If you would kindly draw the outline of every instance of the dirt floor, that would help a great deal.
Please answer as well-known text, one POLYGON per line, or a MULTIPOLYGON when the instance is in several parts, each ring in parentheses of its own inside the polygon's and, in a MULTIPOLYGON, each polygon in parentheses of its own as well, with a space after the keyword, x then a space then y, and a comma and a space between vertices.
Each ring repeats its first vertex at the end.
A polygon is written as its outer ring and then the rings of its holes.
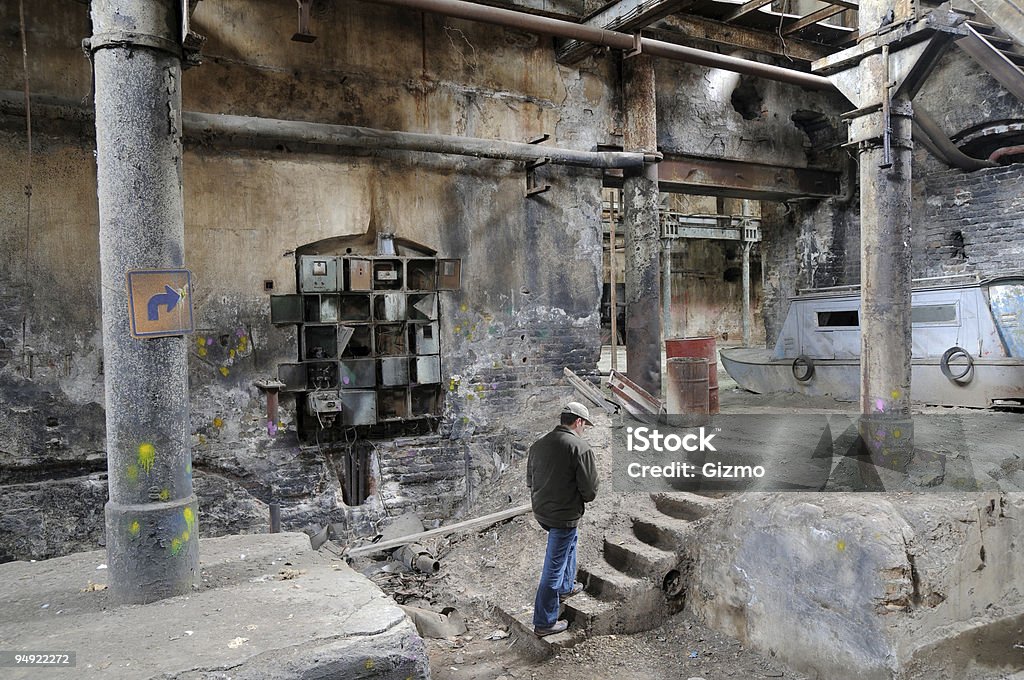
MULTIPOLYGON (((408 572, 392 561, 359 560, 353 566, 371 578, 400 603, 436 611, 453 606, 467 623, 466 633, 441 639, 426 639, 433 677, 439 680, 533 678, 617 680, 649 679, 808 678, 777 660, 747 649, 737 641, 705 627, 684 610, 646 632, 592 637, 543 659, 537 651, 545 646, 507 621, 502 611, 523 615, 532 611, 533 597, 543 558, 545 534, 528 514, 485 529, 426 542, 441 563, 440 572, 430 575, 408 572)), ((1015 437, 1024 421, 1022 414, 970 411, 957 431, 970 436, 977 448, 989 451, 992 459, 983 489, 1003 486, 1016 469, 1004 472, 1006 456, 1017 457, 1015 437)), ((634 494, 612 493, 607 483, 580 525, 580 566, 600 560, 603 538, 629 530, 631 509, 643 500, 634 494)), ((739 390, 723 371, 720 375, 723 410, 741 413, 812 411, 822 413, 850 412, 856 405, 819 399, 812 401, 794 394, 770 399, 739 390)), ((475 517, 528 503, 524 454, 516 458, 478 506, 475 517)), ((598 455, 603 481, 607 482, 611 469, 609 415, 597 412, 596 427, 585 434, 598 455)), ((511 427, 523 433, 522 450, 554 425, 556 417, 536 418, 546 409, 557 415, 557 404, 538 405, 535 413, 511 427)), ((957 415, 960 410, 922 409, 926 413, 957 415)))

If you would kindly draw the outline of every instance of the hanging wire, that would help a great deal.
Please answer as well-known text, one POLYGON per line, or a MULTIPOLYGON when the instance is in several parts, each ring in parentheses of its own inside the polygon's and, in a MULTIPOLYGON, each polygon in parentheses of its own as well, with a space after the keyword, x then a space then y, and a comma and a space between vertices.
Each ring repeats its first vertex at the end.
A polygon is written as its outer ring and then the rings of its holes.
POLYGON ((31 224, 32 171, 33 149, 32 136, 31 103, 26 26, 24 8, 24 0, 19 0, 19 19, 23 61, 24 81, 25 109, 27 140, 27 159, 24 190, 26 198, 25 249, 25 255, 29 266, 25 266, 26 277, 31 270, 31 250, 30 246, 31 240, 30 228, 31 224))

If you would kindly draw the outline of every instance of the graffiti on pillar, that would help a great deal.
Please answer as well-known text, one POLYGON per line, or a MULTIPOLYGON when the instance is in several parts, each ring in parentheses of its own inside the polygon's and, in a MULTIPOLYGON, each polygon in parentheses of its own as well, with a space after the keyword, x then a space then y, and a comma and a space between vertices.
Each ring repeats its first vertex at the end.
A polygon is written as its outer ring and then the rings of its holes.
POLYGON ((185 524, 185 527, 180 534, 172 539, 170 549, 173 556, 181 555, 191 538, 195 535, 196 525, 196 521, 194 513, 191 507, 185 507, 182 512, 182 518, 185 524))
POLYGON ((128 532, 129 536, 133 539, 137 539, 139 537, 141 530, 141 523, 137 520, 133 520, 128 527, 128 532))
POLYGON ((138 464, 148 475, 152 470, 155 461, 155 448, 153 444, 148 442, 140 444, 138 448, 138 464))

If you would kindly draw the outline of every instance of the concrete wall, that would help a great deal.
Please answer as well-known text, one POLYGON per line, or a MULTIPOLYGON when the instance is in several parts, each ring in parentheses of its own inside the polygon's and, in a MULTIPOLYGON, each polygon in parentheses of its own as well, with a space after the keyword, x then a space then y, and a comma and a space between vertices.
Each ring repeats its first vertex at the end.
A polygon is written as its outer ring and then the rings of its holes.
MULTIPOLYGON (((599 355, 599 308, 601 275, 600 172, 547 166, 539 171, 550 192, 527 200, 522 164, 409 153, 329 153, 321 149, 237 148, 186 137, 184 163, 186 263, 193 273, 196 330, 190 363, 193 462, 204 535, 265 530, 268 502, 280 501, 285 528, 332 524, 347 531, 371 531, 386 512, 412 507, 434 522, 466 511, 510 458, 525 448, 522 432, 552 418, 533 405, 571 394, 560 378, 564 365, 582 373, 593 369, 599 355), (270 326, 268 280, 276 293, 294 292, 294 250, 322 239, 368 234, 385 229, 463 261, 463 289, 441 295, 442 374, 447 393, 440 430, 428 436, 384 442, 376 448, 370 500, 361 508, 345 507, 332 448, 301 445, 294 432, 293 400, 283 399, 277 437, 267 434, 263 397, 252 381, 275 376, 277 362, 293 361, 297 352, 294 328, 270 326)), ((184 73, 184 109, 521 141, 549 132, 554 145, 588 150, 619 141, 618 56, 610 53, 568 69, 555 64, 551 38, 357 2, 316 3, 313 44, 294 43, 295 11, 272 2, 199 2, 192 28, 207 37, 203 65, 184 73)), ((24 117, 12 112, 0 115, 0 445, 0 482, 9 501, 0 515, 0 559, 45 557, 101 545, 105 466, 94 145, 90 124, 34 115, 30 176, 24 117)), ((663 143, 676 149, 800 160, 803 134, 783 115, 745 119, 732 108, 726 86, 709 83, 700 67, 661 65, 658 80, 675 84, 684 74, 688 87, 663 88, 663 143), (671 120, 711 106, 715 111, 679 127, 671 120), (718 136, 727 146, 697 150, 691 140, 718 136)), ((90 104, 91 75, 79 42, 90 34, 87 6, 73 2, 26 4, 30 91, 90 104)), ((24 89, 17 7, 5 2, 0 13, 0 91, 24 89)), ((785 102, 797 88, 767 85, 769 103, 785 102)))

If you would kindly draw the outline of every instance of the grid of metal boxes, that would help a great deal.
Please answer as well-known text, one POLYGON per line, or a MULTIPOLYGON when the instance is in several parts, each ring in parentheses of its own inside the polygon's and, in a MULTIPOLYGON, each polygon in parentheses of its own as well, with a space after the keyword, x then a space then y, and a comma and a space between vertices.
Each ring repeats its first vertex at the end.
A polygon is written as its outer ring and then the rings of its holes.
POLYGON ((298 325, 299 362, 278 364, 278 379, 286 385, 281 389, 299 394, 306 412, 323 424, 325 415, 345 425, 359 426, 437 416, 441 406, 440 342, 438 320, 438 293, 459 288, 461 280, 461 260, 426 257, 379 256, 311 256, 300 256, 298 264, 298 294, 271 296, 271 322, 276 325, 298 325))

